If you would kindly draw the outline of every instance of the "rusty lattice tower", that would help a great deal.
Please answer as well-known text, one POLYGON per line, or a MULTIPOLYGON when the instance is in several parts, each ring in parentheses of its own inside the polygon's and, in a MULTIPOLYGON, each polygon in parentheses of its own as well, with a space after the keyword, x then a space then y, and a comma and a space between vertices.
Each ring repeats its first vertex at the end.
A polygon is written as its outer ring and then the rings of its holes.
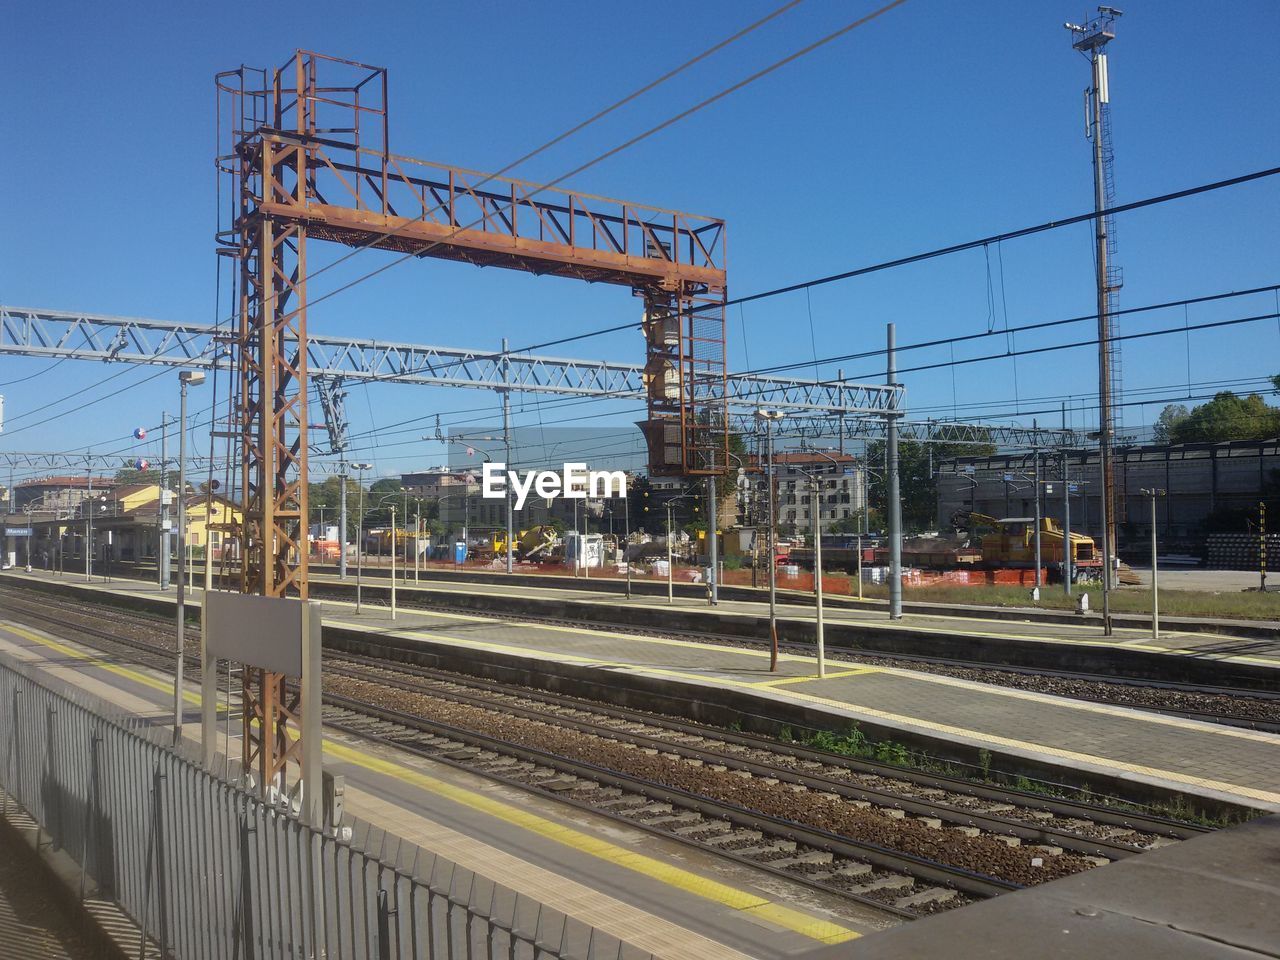
MULTIPOLYGON (((648 413, 645 429, 652 472, 670 475, 720 474, 726 470, 725 224, 719 220, 515 180, 403 157, 390 152, 385 69, 298 50, 277 70, 241 68, 219 75, 219 175, 230 180, 236 208, 219 227, 220 250, 239 264, 238 380, 232 426, 240 438, 245 526, 242 536, 241 590, 268 596, 307 596, 307 247, 309 239, 626 286, 643 299, 648 413)), ((270 783, 298 751, 289 727, 299 705, 286 699, 282 676, 262 675, 245 679, 244 762, 270 783)))

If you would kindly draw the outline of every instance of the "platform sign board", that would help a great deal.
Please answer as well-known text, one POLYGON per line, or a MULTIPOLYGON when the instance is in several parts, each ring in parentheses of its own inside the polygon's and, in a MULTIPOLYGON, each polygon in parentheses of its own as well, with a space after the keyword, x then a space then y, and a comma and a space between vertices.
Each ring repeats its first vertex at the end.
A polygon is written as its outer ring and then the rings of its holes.
POLYGON ((4 535, 11 537, 29 537, 33 536, 33 528, 27 527, 9 527, 4 529, 4 535))
POLYGON ((216 750, 217 660, 224 659, 300 680, 301 714, 302 820, 318 826, 322 814, 321 795, 322 740, 321 735, 321 643, 322 623, 321 606, 318 602, 217 591, 205 591, 202 614, 202 749, 206 768, 213 770, 216 750))
POLYGON ((304 618, 312 620, 310 626, 318 644, 320 617, 305 618, 304 601, 293 598, 279 598, 210 590, 206 600, 207 605, 205 629, 209 653, 217 657, 297 678, 303 675, 304 618))

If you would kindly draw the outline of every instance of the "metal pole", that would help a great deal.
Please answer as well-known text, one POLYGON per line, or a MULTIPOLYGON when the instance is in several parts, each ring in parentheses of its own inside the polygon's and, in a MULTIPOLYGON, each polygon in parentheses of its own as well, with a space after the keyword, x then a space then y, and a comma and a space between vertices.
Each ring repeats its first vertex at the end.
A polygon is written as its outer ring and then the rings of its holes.
MULTIPOLYGON (((1033 448, 1034 467, 1033 471, 1034 503, 1034 518, 1035 522, 1034 543, 1035 576, 1034 581, 1036 594, 1034 599, 1039 600, 1039 590, 1043 586, 1042 577, 1042 540, 1041 536, 1042 518, 1040 479, 1040 454, 1038 448, 1033 448)), ((1033 430, 1038 430, 1038 424, 1033 419, 1033 430)))
POLYGON ((864 441, 863 454, 863 461, 860 479, 862 511, 861 524, 861 534, 864 538, 869 535, 869 512, 868 487, 868 477, 869 459, 867 455, 867 447, 864 441))
POLYGON ((347 482, 346 464, 343 460, 339 477, 341 491, 340 496, 340 530, 339 541, 340 545, 339 574, 341 580, 345 580, 348 574, 347 563, 347 482))
POLYGON ((1102 610, 1104 635, 1111 636, 1110 592, 1112 583, 1112 526, 1114 522, 1114 481, 1111 454, 1113 419, 1111 387, 1109 292, 1107 238, 1107 219, 1104 215, 1105 201, 1101 73, 1105 62, 1099 57, 1099 49, 1095 47, 1092 52, 1093 159, 1095 187, 1096 275, 1098 320, 1099 396, 1099 442, 1102 495, 1100 499, 1103 567, 1102 588, 1102 610))
POLYGON ((1156 518, 1157 514, 1156 501, 1158 492, 1154 490, 1150 491, 1151 506, 1151 550, 1152 572, 1152 639, 1159 639, 1158 571, 1157 538, 1156 518))
MULTIPOLYGON (((718 546, 717 529, 718 525, 717 500, 717 478, 714 474, 707 478, 710 515, 708 526, 709 552, 709 586, 708 599, 709 605, 718 605, 718 546)), ((713 468, 715 467, 713 454, 713 468)))
POLYGON ((364 491, 361 472, 357 525, 357 567, 356 612, 361 613, 362 595, 362 556, 363 524, 364 511, 363 507, 364 497, 364 491))
MULTIPOLYGON (((1260 591, 1264 596, 1268 588, 1266 587, 1267 567, 1266 512, 1266 501, 1259 501, 1259 549, 1260 571, 1260 591)), ((1168 517, 1168 510, 1165 515, 1168 517)))
POLYGON ((817 474, 811 474, 810 479, 815 503, 814 524, 815 586, 817 662, 819 679, 825 677, 824 611, 823 604, 821 525, 820 486, 817 474))
POLYGON ((185 636, 185 617, 186 563, 183 548, 185 544, 185 470, 187 383, 183 380, 180 384, 180 408, 179 467, 177 517, 179 565, 177 576, 176 617, 176 664, 174 688, 174 743, 178 745, 182 740, 185 636))
MULTIPOLYGON (((887 433, 888 483, 888 531, 890 551, 889 619, 902 619, 901 542, 902 525, 899 480, 898 428, 896 412, 888 414, 887 433)), ((895 324, 889 323, 887 327, 887 382, 894 387, 896 379, 895 324)))
MULTIPOLYGON (((421 532, 422 526, 420 512, 415 512, 415 534, 413 546, 414 560, 414 581, 416 586, 420 581, 419 571, 420 569, 420 550, 421 532)), ((418 504, 420 509, 420 500, 417 500, 418 504)))
POLYGON ((87 498, 85 502, 86 528, 85 557, 85 576, 86 582, 91 582, 92 576, 92 466, 90 466, 87 473, 87 498))
POLYGON ((673 603, 673 555, 672 546, 673 528, 672 505, 668 501, 667 508, 667 517, 668 521, 667 528, 667 592, 669 604, 673 603))
POLYGON ((390 555, 390 578, 391 620, 396 620, 396 556, 397 552, 395 543, 396 531, 396 516, 393 503, 390 507, 391 544, 390 555))
POLYGON ((776 526, 775 513, 773 439, 772 418, 766 421, 767 435, 768 516, 768 553, 767 560, 769 571, 770 664, 770 672, 776 672, 778 660, 778 636, 776 606, 776 526))
POLYGON ((629 560, 627 556, 627 548, 629 545, 629 494, 624 500, 625 515, 623 560, 626 567, 626 596, 629 600, 632 596, 631 575, 631 569, 629 560))
POLYGON ((168 589, 171 579, 169 552, 170 541, 169 518, 169 509, 167 501, 168 479, 167 412, 162 412, 161 435, 161 473, 159 495, 160 500, 158 521, 159 529, 157 558, 159 585, 162 590, 168 589))
POLYGON ((857 565, 858 599, 862 601, 863 597, 863 536, 859 534, 857 542, 857 547, 858 551, 857 558, 857 565))
POLYGON ((1069 462, 1068 454, 1064 451, 1062 455, 1063 495, 1063 536, 1062 569, 1064 592, 1067 597, 1072 595, 1073 566, 1074 560, 1071 533, 1069 462))
POLYGON ((205 550, 204 591, 207 595, 213 588, 213 575, 210 525, 212 513, 212 506, 211 491, 208 491, 206 499, 205 534, 205 550))
MULTIPOLYGON (((505 486, 506 542, 505 570, 507 574, 513 574, 514 556, 513 529, 513 504, 511 484, 507 482, 505 486)), ((507 470, 511 468, 510 392, 505 388, 502 392, 503 410, 503 432, 507 470)), ((502 341, 503 358, 502 367, 504 384, 509 381, 510 363, 508 353, 508 340, 504 337, 502 341)))

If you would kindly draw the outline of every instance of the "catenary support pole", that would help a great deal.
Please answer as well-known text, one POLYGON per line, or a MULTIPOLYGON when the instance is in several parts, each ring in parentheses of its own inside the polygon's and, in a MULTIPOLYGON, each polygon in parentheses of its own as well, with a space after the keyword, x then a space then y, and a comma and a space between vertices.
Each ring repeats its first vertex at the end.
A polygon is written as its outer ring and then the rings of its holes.
POLYGON ((777 552, 776 539, 777 535, 776 524, 773 431, 772 418, 767 423, 767 440, 768 524, 768 554, 766 560, 768 564, 769 578, 770 661, 770 672, 777 672, 779 644, 776 604, 776 562, 777 552))
POLYGON ((718 582, 719 578, 718 561, 718 550, 717 521, 718 517, 717 494, 717 478, 714 474, 707 478, 708 490, 709 512, 707 535, 708 539, 708 556, 709 562, 708 575, 709 579, 708 604, 715 606, 718 602, 718 582))
POLYGON ((347 533, 347 475, 345 459, 341 465, 339 476, 340 490, 340 523, 339 542, 340 546, 339 567, 339 573, 340 579, 345 580, 348 574, 347 561, 347 550, 348 546, 347 533))
POLYGON ((673 520, 672 507, 670 502, 667 503, 667 535, 666 539, 667 545, 667 596, 669 605, 673 603, 673 551, 672 547, 673 527, 673 520))
POLYGON ((822 554, 821 503, 821 484, 817 472, 810 475, 812 497, 815 507, 814 512, 815 604, 816 621, 815 625, 817 654, 818 678, 825 678, 825 655, 822 554))
POLYGON ((390 534, 391 538, 390 549, 390 590, 391 618, 394 622, 396 618, 396 557, 397 553, 396 540, 396 512, 393 504, 390 508, 390 534))
POLYGON ((92 475, 92 467, 90 466, 87 473, 87 497, 85 504, 86 533, 84 554, 85 568, 85 580, 90 583, 92 579, 92 502, 93 498, 92 475))
POLYGON ((162 590, 167 590, 171 582, 170 549, 171 539, 169 517, 168 492, 168 448, 167 431, 168 419, 167 412, 162 412, 161 431, 161 473, 159 495, 158 528, 158 549, 157 558, 159 585, 162 590))
POLYGON ((1074 551, 1071 538, 1069 455, 1064 451, 1062 455, 1063 510, 1063 541, 1062 564, 1063 587, 1065 595, 1071 596, 1074 573, 1074 551))
POLYGON ((185 617, 185 604, 187 569, 185 550, 185 503, 186 435, 187 381, 180 382, 179 459, 177 507, 178 557, 176 609, 176 658, 174 688, 174 718, 173 737, 175 745, 182 742, 184 703, 185 617))
MULTIPOLYGON (((898 433, 897 411, 889 414, 887 425, 888 489, 887 507, 888 511, 889 559, 889 617, 894 620, 902 618, 902 574, 901 563, 902 525, 899 474, 898 433)), ((891 323, 887 325, 887 384, 893 387, 896 382, 895 325, 891 323)))
MULTIPOLYGON (((1040 601, 1040 591, 1043 586, 1042 563, 1042 525, 1040 452, 1038 448, 1033 448, 1033 485, 1035 530, 1034 531, 1034 552, 1035 574, 1034 581, 1036 602, 1040 601)), ((1039 428, 1033 419, 1033 429, 1039 428)))

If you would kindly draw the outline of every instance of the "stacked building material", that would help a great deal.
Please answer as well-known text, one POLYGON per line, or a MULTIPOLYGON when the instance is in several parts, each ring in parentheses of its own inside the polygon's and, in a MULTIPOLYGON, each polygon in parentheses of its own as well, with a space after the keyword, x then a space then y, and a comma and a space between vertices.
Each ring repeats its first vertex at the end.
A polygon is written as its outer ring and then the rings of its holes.
MULTIPOLYGON (((1244 570, 1259 570, 1259 538, 1256 534, 1240 533, 1218 533, 1209 535, 1207 539, 1207 567, 1217 569, 1244 570)), ((1272 571, 1280 570, 1280 533, 1269 533, 1266 538, 1266 548, 1267 570, 1272 571)))

